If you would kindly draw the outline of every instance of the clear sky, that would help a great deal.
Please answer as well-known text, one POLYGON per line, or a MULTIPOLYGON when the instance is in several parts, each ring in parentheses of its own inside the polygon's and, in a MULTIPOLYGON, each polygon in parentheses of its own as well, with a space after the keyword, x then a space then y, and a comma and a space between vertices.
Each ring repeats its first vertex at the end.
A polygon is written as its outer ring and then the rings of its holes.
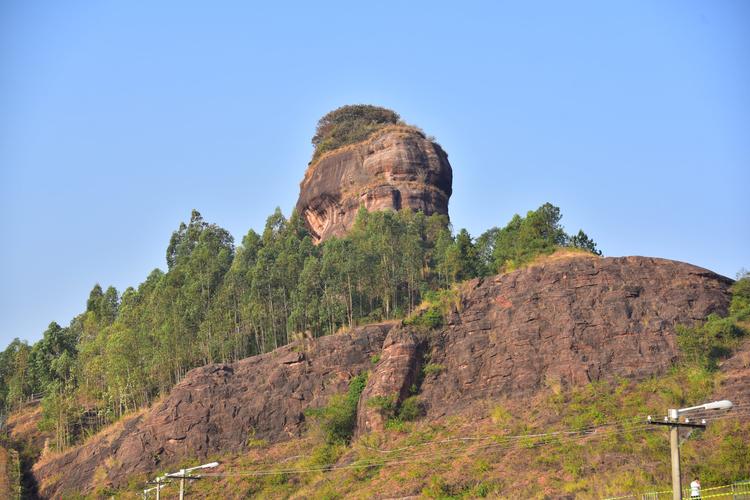
POLYGON ((82 310, 92 285, 137 286, 154 267, 165 268, 165 251, 171 233, 196 207, 207 220, 226 227, 239 242, 250 227, 259 230, 276 205, 289 215, 312 150, 310 141, 318 117, 343 104, 368 103, 390 107, 437 139, 448 153, 454 170, 454 192, 449 209, 454 228, 466 227, 473 236, 548 201, 560 207, 568 233, 583 228, 608 256, 647 255, 687 261, 732 277, 750 261, 750 1, 667 1, 322 2, 47 1, 4 0, 0 5, 0 270, 0 345, 17 336, 34 342, 52 319, 64 325, 82 310))

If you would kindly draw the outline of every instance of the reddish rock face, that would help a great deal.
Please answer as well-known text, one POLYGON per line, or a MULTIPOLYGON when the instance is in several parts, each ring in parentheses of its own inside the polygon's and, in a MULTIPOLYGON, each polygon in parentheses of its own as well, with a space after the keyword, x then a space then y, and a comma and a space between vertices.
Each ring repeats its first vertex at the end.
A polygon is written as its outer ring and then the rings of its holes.
POLYGON ((393 328, 386 339, 380 361, 371 375, 359 405, 358 434, 382 428, 383 423, 377 409, 368 406, 364 399, 377 396, 403 398, 426 362, 434 368, 425 377, 418 392, 428 417, 436 418, 460 413, 479 400, 523 397, 545 388, 562 388, 604 378, 626 377, 638 379, 665 372, 676 359, 675 326, 705 319, 712 312, 725 314, 730 300, 728 288, 732 281, 709 271, 685 263, 643 257, 605 258, 578 256, 486 279, 470 281, 461 297, 460 307, 451 314, 447 325, 439 331, 421 332, 405 327, 393 328))
MULTIPOLYGON (((65 492, 90 493, 94 476, 116 487, 126 484, 132 474, 163 472, 186 458, 204 458, 215 453, 242 452, 250 438, 278 441, 298 436, 303 429, 305 408, 325 405, 331 395, 344 393, 352 376, 366 370, 372 370, 358 407, 358 434, 381 428, 383 419, 365 401, 375 396, 395 396, 399 402, 409 395, 412 384, 420 384, 419 372, 428 360, 434 367, 416 389, 429 419, 463 412, 478 400, 523 397, 541 389, 583 384, 595 379, 620 377, 641 378, 665 372, 676 359, 675 325, 703 320, 710 312, 725 313, 729 302, 730 279, 688 264, 644 257, 603 258, 583 256, 565 259, 503 275, 467 283, 458 307, 441 330, 419 331, 406 326, 376 325, 358 328, 349 333, 320 338, 304 346, 291 345, 229 365, 212 365, 192 370, 162 403, 99 434, 85 444, 35 465, 34 471, 42 496, 58 498, 65 492), (379 352, 381 359, 374 367, 370 358, 379 352)), ((747 360, 736 361, 738 383, 747 384, 747 360)))
POLYGON ((300 193, 296 209, 304 218, 315 242, 320 242, 331 236, 344 236, 352 226, 361 205, 370 211, 410 209, 430 215, 434 213, 448 215, 448 202, 452 192, 452 170, 446 154, 439 145, 428 140, 417 130, 403 126, 391 126, 377 133, 368 140, 327 153, 309 167, 300 186, 300 193))
POLYGON ((470 288, 461 298, 461 309, 452 313, 448 326, 431 339, 430 361, 445 368, 441 372, 427 377, 422 385, 422 396, 428 408, 428 415, 435 417, 458 412, 474 398, 522 397, 542 388, 562 388, 604 378, 624 377, 638 379, 665 372, 678 357, 674 326, 703 320, 711 313, 726 314, 730 298, 728 290, 732 280, 693 265, 661 259, 638 257, 612 258, 576 257, 469 283, 470 288))
POLYGON ((376 396, 393 397, 395 401, 402 401, 410 394, 410 387, 418 381, 424 347, 426 343, 424 339, 404 328, 393 328, 384 343, 380 360, 369 378, 366 386, 360 398, 357 411, 357 436, 366 432, 384 430, 386 419, 379 410, 367 404, 368 399, 376 396))
POLYGON ((305 345, 289 345, 263 355, 251 357, 229 365, 214 364, 192 370, 171 392, 165 400, 154 405, 144 414, 124 421, 98 434, 86 444, 35 466, 33 471, 43 497, 58 498, 69 492, 88 493, 94 488, 93 477, 105 478, 105 484, 116 487, 124 486, 131 474, 164 472, 186 458, 204 458, 210 455, 244 450, 249 439, 264 439, 272 442, 298 436, 302 429, 305 408, 325 405, 330 396, 347 391, 349 379, 371 366, 371 357, 380 350, 391 323, 358 328, 349 333, 320 338, 305 345))

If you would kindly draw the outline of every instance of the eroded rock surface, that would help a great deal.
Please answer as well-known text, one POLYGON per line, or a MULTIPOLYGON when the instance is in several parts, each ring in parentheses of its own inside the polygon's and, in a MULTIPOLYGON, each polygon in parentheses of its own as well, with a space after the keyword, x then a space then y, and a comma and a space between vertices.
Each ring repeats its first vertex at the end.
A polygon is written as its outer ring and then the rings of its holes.
POLYGON ((380 359, 369 378, 366 386, 360 398, 357 411, 357 435, 367 432, 382 430, 385 425, 385 417, 379 409, 367 403, 374 397, 393 398, 394 403, 402 401, 409 395, 412 385, 418 382, 425 342, 424 336, 411 332, 409 328, 399 327, 391 330, 384 343, 380 359))
POLYGON ((452 170, 446 154, 439 145, 426 139, 421 133, 411 127, 391 126, 377 133, 368 140, 327 153, 308 167, 300 187, 300 195, 295 209, 303 216, 316 244, 331 236, 343 236, 352 226, 361 205, 370 211, 410 209, 430 215, 434 213, 448 215, 448 204, 452 191, 452 170))
MULTIPOLYGON (((365 370, 372 371, 359 404, 358 434, 382 428, 383 420, 366 402, 369 397, 394 395, 399 402, 410 394, 414 383, 429 418, 459 414, 478 401, 528 396, 541 388, 584 384, 591 380, 616 377, 641 378, 665 372, 676 359, 675 326, 702 320, 710 313, 725 313, 729 303, 730 279, 685 263, 642 257, 606 258, 584 256, 568 258, 503 275, 466 283, 458 306, 441 329, 429 331, 385 324, 363 327, 346 334, 323 337, 303 347, 292 345, 229 365, 211 365, 191 371, 163 402, 102 432, 82 446, 38 463, 34 469, 42 495, 56 498, 65 492, 91 492, 94 477, 120 487, 133 475, 164 471, 187 457, 200 459, 214 453, 242 452, 249 438, 277 441, 300 435, 305 408, 324 405, 331 395, 345 392, 351 377, 365 370), (418 374, 428 362, 433 367, 423 379, 418 374), (371 358, 380 353, 380 360, 374 367, 371 358)), ((732 358, 738 369, 736 378, 746 389, 747 359, 732 358)))
POLYGON ((245 359, 233 364, 213 364, 193 370, 173 389, 168 397, 141 415, 127 419, 99 434, 85 445, 73 449, 57 457, 41 462, 34 467, 41 496, 56 499, 65 493, 92 491, 94 476, 106 484, 117 487, 127 483, 130 475, 164 470, 186 458, 203 458, 213 453, 225 453, 244 449, 249 439, 262 439, 273 442, 300 435, 304 418, 303 412, 306 408, 324 405, 331 395, 345 392, 350 378, 371 367, 371 357, 380 350, 391 323, 358 328, 349 333, 325 337, 309 342, 307 346, 289 345, 266 354, 245 359))
POLYGON ((561 387, 584 384, 601 378, 624 377, 639 379, 666 371, 677 358, 675 326, 705 319, 709 313, 725 314, 730 300, 728 288, 733 281, 707 270, 683 263, 661 259, 640 257, 609 258, 575 257, 470 283, 461 300, 461 308, 452 314, 448 325, 431 339, 430 362, 442 369, 425 378, 421 391, 429 415, 434 417, 458 412, 474 399, 525 396, 543 387, 561 387))

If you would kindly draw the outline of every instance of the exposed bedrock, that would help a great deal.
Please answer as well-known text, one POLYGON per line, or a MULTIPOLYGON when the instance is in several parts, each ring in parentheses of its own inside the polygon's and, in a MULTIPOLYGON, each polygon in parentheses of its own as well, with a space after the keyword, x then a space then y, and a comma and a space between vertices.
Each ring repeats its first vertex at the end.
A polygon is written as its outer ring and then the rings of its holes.
POLYGON ((361 205, 370 211, 410 209, 430 215, 434 213, 448 215, 448 204, 452 191, 452 170, 446 154, 439 145, 426 139, 420 132, 410 127, 400 126, 391 126, 380 131, 365 141, 329 152, 309 166, 300 185, 300 194, 295 208, 303 216, 316 244, 332 236, 344 236, 352 226, 361 205))
POLYGON ((610 258, 578 257, 483 280, 469 282, 458 310, 451 315, 448 326, 431 339, 430 362, 445 368, 426 377, 421 389, 429 415, 434 417, 458 412, 473 400, 485 398, 526 396, 543 387, 562 388, 604 378, 624 377, 640 379, 666 371, 678 357, 674 326, 703 320, 711 313, 726 314, 730 298, 728 290, 732 280, 689 264, 662 259, 639 257, 610 258))
MULTIPOLYGON (((409 395, 406 391, 426 364, 432 365, 419 387, 419 396, 429 418, 457 414, 477 401, 508 397, 523 397, 545 387, 562 388, 604 378, 625 377, 638 379, 665 372, 677 358, 675 326, 702 320, 711 312, 725 314, 730 300, 728 288, 732 281, 709 271, 685 263, 645 257, 603 258, 580 256, 485 279, 466 282, 457 308, 450 314, 447 325, 438 331, 422 332, 394 328, 387 337, 380 361, 370 377, 362 397, 397 397, 399 402, 409 395), (423 354, 419 353, 421 342, 426 343, 423 354)), ((382 429, 383 423, 378 411, 361 400, 358 433, 382 429)))
POLYGON ((373 371, 360 398, 357 411, 357 435, 374 430, 383 430, 386 420, 381 411, 367 403, 373 397, 393 398, 396 403, 402 401, 410 395, 412 385, 418 382, 421 367, 424 348, 426 343, 423 335, 413 333, 409 328, 398 327, 391 330, 384 343, 380 359, 373 371))
POLYGON ((584 384, 591 380, 616 377, 643 378, 666 371, 677 357, 674 326, 702 320, 712 312, 723 314, 728 309, 730 279, 688 264, 645 257, 605 258, 583 256, 564 259, 494 277, 465 283, 459 302, 442 329, 429 331, 391 324, 373 325, 299 344, 291 345, 228 365, 215 364, 193 370, 163 400, 144 412, 102 431, 85 444, 38 463, 33 469, 43 495, 56 498, 67 492, 90 492, 95 478, 116 487, 126 484, 130 475, 162 472, 187 458, 200 459, 216 453, 242 453, 251 437, 274 442, 292 438, 304 432, 304 409, 325 405, 331 395, 345 392, 352 377, 368 369, 371 373, 359 404, 357 434, 383 428, 383 418, 365 402, 375 396, 395 397, 398 402, 410 395, 415 384, 428 418, 459 414, 478 401, 526 396, 540 389, 584 384), (426 363, 433 365, 425 377, 420 376, 426 363), (371 362, 375 354, 381 355, 376 365, 371 362))
POLYGON ((94 476, 115 488, 126 484, 130 474, 163 471, 186 458, 203 458, 211 454, 237 452, 246 448, 249 439, 262 439, 273 442, 298 436, 302 430, 305 408, 324 405, 331 395, 345 392, 350 378, 371 366, 371 357, 380 351, 387 332, 393 324, 382 324, 357 328, 350 332, 321 338, 303 345, 288 345, 269 353, 248 358, 232 364, 214 364, 192 370, 172 390, 167 398, 151 407, 147 412, 104 430, 85 444, 34 466, 34 473, 38 480, 40 493, 45 497, 56 498, 67 492, 87 492, 92 489, 94 476))

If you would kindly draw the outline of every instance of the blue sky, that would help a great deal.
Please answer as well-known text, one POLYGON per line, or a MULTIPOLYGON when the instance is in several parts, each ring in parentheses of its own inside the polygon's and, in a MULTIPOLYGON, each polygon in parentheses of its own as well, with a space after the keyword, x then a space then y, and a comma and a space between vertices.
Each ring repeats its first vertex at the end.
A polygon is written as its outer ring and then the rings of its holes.
POLYGON ((311 152, 310 140, 318 117, 345 103, 370 103, 390 107, 437 139, 448 152, 454 171, 454 194, 449 205, 454 228, 466 227, 475 236, 547 201, 561 207, 568 232, 584 229, 607 255, 648 255, 687 261, 732 277, 750 261, 750 1, 496 2, 195 2, 175 1, 33 2, 8 0, 0 4, 0 185, 1 233, 0 345, 17 336, 34 342, 52 319, 64 325, 85 308, 87 294, 96 282, 122 289, 142 282, 153 267, 165 267, 165 251, 171 232, 197 207, 207 220, 228 228, 238 242, 250 227, 259 230, 276 205, 289 215, 311 152))

